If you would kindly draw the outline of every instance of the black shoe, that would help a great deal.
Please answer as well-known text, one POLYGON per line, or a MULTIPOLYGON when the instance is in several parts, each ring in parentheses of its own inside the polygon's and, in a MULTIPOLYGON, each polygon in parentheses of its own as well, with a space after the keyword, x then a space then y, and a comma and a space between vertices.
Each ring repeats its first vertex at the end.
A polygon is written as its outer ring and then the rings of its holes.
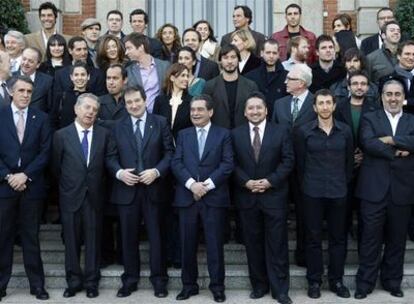
POLYGON ((64 299, 65 298, 73 297, 77 294, 75 293, 82 291, 83 288, 81 287, 74 287, 76 288, 68 287, 70 288, 66 288, 63 294, 64 299))
POLYGON ((186 300, 192 296, 196 295, 200 292, 199 291, 198 289, 191 290, 187 290, 184 289, 176 296, 176 300, 186 300))
POLYGON ((223 302, 227 299, 226 298, 224 291, 214 291, 213 293, 213 297, 215 302, 223 302))
POLYGON ((286 294, 280 294, 282 295, 278 295, 280 296, 275 299, 279 302, 277 303, 284 304, 291 304, 293 303, 290 297, 286 294))
POLYGON ((320 289, 320 285, 317 283, 313 283, 309 285, 307 294, 309 298, 316 299, 321 297, 320 289))
POLYGON ((366 291, 359 288, 357 288, 355 292, 354 297, 356 299, 362 299, 366 298, 368 293, 366 291))
POLYGON ((89 298, 95 298, 99 296, 99 292, 97 288, 93 287, 89 288, 87 288, 86 291, 86 296, 89 298))
POLYGON ((267 292, 268 291, 260 290, 254 290, 251 292, 249 297, 252 299, 258 299, 263 297, 267 292))
POLYGON ((344 298, 348 298, 350 297, 350 293, 348 288, 345 286, 344 286, 342 282, 336 282, 336 283, 329 286, 330 291, 334 292, 339 297, 344 298))
POLYGON ((164 298, 168 296, 168 292, 166 288, 164 287, 162 288, 158 288, 155 290, 154 291, 154 296, 158 298, 164 298))
POLYGON ((30 294, 35 296, 37 300, 47 300, 49 299, 49 295, 47 291, 42 287, 38 287, 40 288, 36 288, 30 289, 30 294))
POLYGON ((116 296, 121 298, 130 296, 132 292, 137 291, 137 286, 135 285, 131 286, 122 286, 118 291, 116 296))
POLYGON ((1 299, 5 297, 7 294, 6 295, 6 290, 0 290, 0 302, 1 300, 1 299))
POLYGON ((389 291, 392 296, 402 298, 400 297, 404 297, 404 294, 400 287, 396 287, 398 288, 384 288, 384 290, 389 291))

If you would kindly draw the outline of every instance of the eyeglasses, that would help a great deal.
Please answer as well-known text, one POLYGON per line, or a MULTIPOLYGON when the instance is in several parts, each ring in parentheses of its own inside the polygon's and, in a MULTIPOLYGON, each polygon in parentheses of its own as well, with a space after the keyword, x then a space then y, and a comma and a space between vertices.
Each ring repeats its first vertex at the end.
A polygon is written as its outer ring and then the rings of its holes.
POLYGON ((297 78, 293 78, 288 76, 287 75, 286 80, 295 81, 301 81, 302 79, 297 78))

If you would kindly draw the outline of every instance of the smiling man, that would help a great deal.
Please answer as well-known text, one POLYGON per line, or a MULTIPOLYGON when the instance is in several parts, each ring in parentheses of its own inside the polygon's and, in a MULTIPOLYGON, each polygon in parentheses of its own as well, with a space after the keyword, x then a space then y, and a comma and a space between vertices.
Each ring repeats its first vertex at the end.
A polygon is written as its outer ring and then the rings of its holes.
MULTIPOLYGON (((40 5, 38 10, 39 18, 41 26, 41 30, 37 32, 32 33, 25 35, 28 46, 33 47, 39 49, 42 55, 42 62, 45 57, 47 42, 51 35, 58 33, 56 27, 57 20, 59 11, 53 3, 49 2, 45 2, 40 5)), ((71 36, 63 35, 68 42, 71 36)))

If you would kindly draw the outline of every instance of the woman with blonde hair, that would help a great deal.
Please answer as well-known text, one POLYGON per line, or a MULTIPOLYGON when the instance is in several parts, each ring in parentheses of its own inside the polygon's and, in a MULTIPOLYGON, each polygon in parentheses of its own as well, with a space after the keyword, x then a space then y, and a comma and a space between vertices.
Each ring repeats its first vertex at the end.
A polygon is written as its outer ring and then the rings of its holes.
POLYGON ((256 44, 254 39, 252 35, 249 30, 245 29, 239 29, 234 32, 231 36, 231 44, 237 47, 239 51, 241 56, 241 60, 239 63, 239 71, 241 75, 245 74, 250 71, 256 68, 260 65, 261 61, 258 57, 254 55, 253 51, 254 52, 256 48, 256 44))

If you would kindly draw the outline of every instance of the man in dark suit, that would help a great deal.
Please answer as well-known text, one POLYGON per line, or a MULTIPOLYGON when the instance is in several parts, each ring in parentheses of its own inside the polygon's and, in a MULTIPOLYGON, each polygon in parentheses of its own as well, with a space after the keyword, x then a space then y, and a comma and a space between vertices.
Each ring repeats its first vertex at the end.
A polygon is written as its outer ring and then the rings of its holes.
POLYGON ((219 57, 219 61, 222 68, 222 74, 212 79, 206 83, 203 93, 210 95, 212 97, 214 105, 214 111, 211 121, 219 126, 231 129, 242 124, 247 121, 244 115, 244 105, 249 94, 253 91, 257 90, 257 85, 252 81, 243 76, 239 75, 238 69, 238 65, 241 59, 238 49, 233 45, 227 45, 220 49, 219 57))
MULTIPOLYGON (((295 64, 292 69, 288 74, 286 78, 286 89, 289 95, 275 101, 274 106, 272 121, 279 124, 286 124, 293 128, 298 127, 309 121, 316 119, 316 114, 313 109, 313 96, 308 89, 312 82, 312 70, 305 64, 295 64)), ((297 266, 305 266, 305 254, 304 250, 305 242, 303 205, 296 172, 293 172, 290 179, 290 200, 295 204, 296 222, 296 250, 295 255, 297 266)))
POLYGON ((201 95, 193 98, 190 107, 190 115, 194 127, 188 128, 179 132, 176 148, 176 152, 170 164, 177 181, 174 206, 178 208, 179 215, 182 258, 182 272, 181 276, 183 288, 176 298, 178 300, 185 300, 199 292, 199 287, 197 283, 197 253, 199 218, 203 225, 207 250, 207 260, 210 279, 210 289, 216 302, 225 302, 224 283, 225 274, 224 265, 224 252, 223 248, 226 211, 230 204, 229 193, 227 182, 233 168, 233 156, 230 132, 211 123, 210 119, 213 115, 213 103, 209 95, 201 95))
POLYGON ((0 109, 2 106, 9 105, 11 101, 11 99, 7 83, 7 81, 10 77, 10 59, 8 53, 4 51, 0 50, 0 109))
POLYGON ((41 258, 38 232, 41 218, 42 202, 46 196, 46 189, 44 179, 44 172, 48 163, 51 144, 51 132, 47 115, 35 108, 29 107, 33 86, 31 79, 25 76, 17 76, 15 80, 11 85, 11 95, 13 100, 11 104, 0 109, 0 120, 3 126, 0 130, 0 182, 0 217, 1 221, 0 246, 2 252, 0 260, 0 299, 6 296, 6 288, 11 276, 13 260, 13 249, 15 233, 19 229, 22 245, 25 270, 29 280, 30 293, 40 300, 46 300, 50 297, 44 288, 45 282, 43 264, 41 258))
POLYGON ((375 287, 379 270, 381 270, 381 278, 382 287, 396 297, 404 297, 401 285, 403 275, 405 247, 408 224, 411 217, 412 199, 414 195, 414 188, 412 182, 414 178, 414 118, 411 114, 403 113, 402 108, 405 97, 403 83, 396 80, 389 80, 383 85, 381 97, 384 109, 369 113, 362 118, 361 129, 361 140, 364 157, 360 170, 356 193, 361 200, 362 233, 359 251, 359 266, 356 278, 356 287, 355 298, 360 299, 365 298, 375 287), (381 255, 383 243, 385 244, 381 262, 381 255))
MULTIPOLYGON (((145 30, 147 29, 149 21, 148 15, 144 10, 140 9, 135 9, 130 13, 129 18, 130 24, 134 32, 136 32, 145 35, 145 30)), ((162 55, 162 43, 157 39, 147 36, 146 36, 149 41, 150 50, 150 54, 154 57, 160 59, 162 55)))
POLYGON ((262 49, 266 38, 263 34, 253 30, 250 27, 251 22, 252 24, 253 18, 251 9, 247 6, 243 5, 238 5, 234 7, 233 16, 233 22, 235 29, 234 31, 226 34, 222 37, 220 45, 222 47, 231 44, 231 37, 234 32, 240 29, 246 29, 250 31, 254 39, 256 44, 256 48, 254 52, 255 56, 260 56, 260 52, 262 49))
POLYGON ((286 304, 293 303, 288 295, 289 285, 289 273, 287 223, 288 177, 294 165, 294 157, 289 128, 266 121, 267 109, 264 95, 259 92, 253 92, 247 100, 245 107, 245 115, 249 122, 238 127, 232 131, 233 150, 235 151, 235 165, 234 176, 235 186, 234 197, 236 205, 239 210, 240 217, 248 261, 250 281, 253 289, 249 297, 255 299, 263 297, 268 291, 270 286, 272 295, 279 303, 286 304))
POLYGON ((360 48, 361 50, 366 56, 374 51, 379 49, 382 47, 383 41, 381 35, 381 30, 385 23, 395 20, 393 11, 388 7, 382 7, 377 13, 377 15, 378 33, 375 34, 366 38, 361 42, 361 46, 360 48))
POLYGON ((140 86, 144 88, 146 96, 146 104, 148 113, 152 113, 154 105, 155 99, 161 92, 164 81, 164 77, 168 68, 170 63, 151 56, 149 42, 145 35, 137 33, 131 33, 125 37, 124 41, 127 56, 133 62, 127 66, 128 84, 130 86, 140 86))
POLYGON ((122 286, 117 293, 117 297, 126 297, 136 290, 140 275, 139 242, 139 229, 142 218, 146 226, 150 247, 150 266, 151 274, 150 279, 154 289, 154 296, 159 297, 166 297, 168 293, 166 287, 168 279, 165 261, 162 250, 160 224, 161 204, 167 201, 165 188, 166 182, 165 177, 169 170, 173 149, 172 137, 166 119, 146 112, 146 97, 144 89, 138 85, 125 88, 125 105, 129 115, 117 122, 114 128, 114 137, 118 150, 118 159, 111 164, 110 171, 116 178, 112 191, 111 201, 118 206, 118 211, 120 216, 124 270, 122 277, 122 286))
POLYGON ((268 118, 272 118, 273 109, 275 100, 277 100, 287 95, 285 82, 287 73, 288 73, 283 67, 279 59, 279 46, 277 40, 270 39, 266 40, 261 51, 262 62, 260 66, 244 75, 247 78, 255 82, 260 92, 262 92, 266 97, 266 105, 268 113, 268 118))
POLYGON ((112 35, 118 38, 122 41, 125 36, 125 35, 122 30, 123 24, 123 15, 121 11, 117 10, 110 10, 107 14, 106 16, 107 26, 108 29, 106 33, 108 35, 112 35))
POLYGON ((22 61, 20 66, 20 70, 14 73, 13 72, 13 76, 20 75, 24 75, 31 78, 34 83, 34 86, 31 99, 30 106, 35 107, 44 112, 49 113, 51 109, 52 95, 53 78, 47 74, 37 71, 38 67, 40 66, 41 60, 41 54, 39 50, 35 48, 29 47, 23 51, 22 56, 22 61))
POLYGON ((111 140, 109 131, 98 125, 94 125, 99 108, 98 98, 94 95, 89 93, 84 93, 78 97, 75 107, 76 118, 74 123, 56 132, 54 136, 53 147, 53 168, 56 176, 59 180, 59 199, 65 247, 65 266, 66 278, 68 286, 62 296, 66 298, 74 296, 85 287, 87 298, 94 298, 98 296, 98 288, 100 276, 99 267, 101 234, 102 226, 102 208, 105 195, 105 163, 109 161, 109 157, 115 157, 115 145, 111 140), (80 252, 83 241, 85 246, 85 266, 83 275, 80 265, 80 252))
POLYGON ((197 61, 196 65, 194 69, 194 76, 202 78, 207 81, 219 75, 220 72, 217 63, 213 61, 206 58, 200 54, 200 50, 202 39, 200 33, 193 28, 187 28, 183 33, 182 38, 183 46, 187 46, 194 50, 195 54, 196 52, 197 61))

